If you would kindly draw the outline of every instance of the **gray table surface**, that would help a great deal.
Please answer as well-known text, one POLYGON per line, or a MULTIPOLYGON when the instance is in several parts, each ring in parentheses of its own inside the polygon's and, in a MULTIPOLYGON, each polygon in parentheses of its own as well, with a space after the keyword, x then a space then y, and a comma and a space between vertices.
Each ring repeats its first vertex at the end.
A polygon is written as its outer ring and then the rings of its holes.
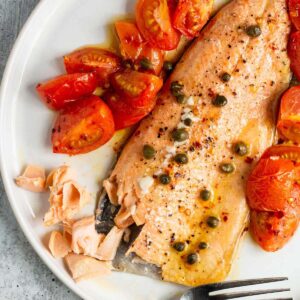
MULTIPOLYGON (((13 214, 4 191, 2 182, 0 179, 0 300, 7 300, 20 299, 27 300, 54 299, 58 300, 67 299, 80 299, 70 291, 58 280, 44 264, 34 251, 26 239, 17 222, 13 214)), ((39 0, 0 0, 0 81, 1 81, 6 62, 14 42, 18 34, 24 23, 39 0)))

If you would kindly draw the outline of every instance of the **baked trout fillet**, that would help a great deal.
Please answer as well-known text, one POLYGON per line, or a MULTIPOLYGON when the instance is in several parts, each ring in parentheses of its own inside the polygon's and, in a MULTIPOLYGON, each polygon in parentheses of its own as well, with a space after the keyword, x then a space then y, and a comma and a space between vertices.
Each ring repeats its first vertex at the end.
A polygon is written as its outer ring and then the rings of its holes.
POLYGON ((286 0, 233 0, 219 12, 185 54, 166 84, 151 115, 143 121, 124 149, 109 179, 105 181, 104 185, 112 204, 122 206, 114 221, 118 227, 125 228, 134 223, 139 226, 143 225, 141 232, 131 245, 127 253, 133 253, 142 260, 160 268, 163 280, 193 286, 225 280, 230 270, 235 250, 246 227, 249 213, 245 198, 245 182, 250 170, 263 151, 274 141, 274 108, 281 93, 288 87, 290 78, 290 64, 286 50, 290 25, 287 13, 286 0), (143 156, 144 145, 150 145, 155 151, 155 156, 149 160, 143 156), (179 90, 187 97, 184 104, 179 104, 173 94, 179 90))

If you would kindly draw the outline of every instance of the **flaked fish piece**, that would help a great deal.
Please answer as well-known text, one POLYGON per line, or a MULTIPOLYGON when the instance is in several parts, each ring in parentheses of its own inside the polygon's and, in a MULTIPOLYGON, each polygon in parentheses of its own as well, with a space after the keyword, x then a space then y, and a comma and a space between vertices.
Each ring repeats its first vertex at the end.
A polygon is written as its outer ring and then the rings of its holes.
POLYGON ((56 258, 62 258, 66 256, 71 250, 70 246, 68 242, 64 237, 62 233, 58 231, 52 231, 50 236, 49 243, 49 248, 52 255, 56 258))
POLYGON ((94 258, 92 258, 87 256, 70 253, 65 258, 66 263, 69 269, 74 280, 77 282, 107 275, 111 273, 110 269, 111 269, 110 265, 108 263, 99 261, 94 258))
POLYGON ((75 222, 72 227, 72 242, 71 246, 72 250, 75 254, 83 254, 89 256, 94 257, 98 249, 99 245, 105 237, 103 234, 98 234, 95 228, 95 220, 94 215, 90 217, 86 217, 75 222))
POLYGON ((91 201, 91 196, 86 189, 80 186, 77 182, 73 181, 68 181, 63 184, 53 188, 50 195, 49 200, 50 206, 49 210, 45 215, 44 219, 44 223, 47 227, 64 221, 72 219, 76 214, 80 212, 83 207, 91 201))
POLYGON ((45 191, 45 182, 46 180, 45 169, 39 166, 33 165, 28 165, 25 170, 23 174, 15 179, 17 185, 20 187, 29 191, 39 193, 45 191))
POLYGON ((76 175, 73 169, 72 169, 68 166, 64 165, 51 171, 49 175, 47 176, 46 185, 46 186, 50 188, 50 190, 54 187, 58 187, 65 183, 69 181, 75 181, 76 179, 76 175))
POLYGON ((122 205, 119 214, 128 218, 120 218, 124 227, 133 222, 144 225, 137 239, 132 243, 129 253, 134 253, 143 260, 160 268, 164 280, 193 286, 224 280, 230 270, 235 250, 247 223, 249 211, 245 199, 245 182, 253 163, 274 140, 274 107, 280 94, 288 87, 290 78, 290 63, 286 50, 290 25, 285 0, 233 0, 219 12, 185 54, 168 81, 155 109, 150 116, 143 121, 124 149, 116 166, 110 177, 104 184, 112 203, 122 205), (183 85, 182 91, 189 100, 183 105, 177 103, 170 91, 171 82, 177 82, 183 85), (240 141, 247 143, 249 150, 248 157, 240 157, 233 152, 233 145, 240 141), (180 127, 188 133, 188 139, 174 143, 171 132, 180 127), (156 151, 155 159, 147 160, 143 158, 143 148, 144 144, 150 144, 156 151), (174 162, 174 154, 170 153, 169 149, 175 149, 175 153, 185 153, 188 157, 188 163, 181 165, 174 162), (145 194, 139 184, 140 180, 149 176, 156 180, 145 194), (172 180, 169 185, 161 185, 157 177, 161 174, 168 174, 172 180), (223 163, 233 164, 235 172, 228 174, 223 173, 220 169, 223 163), (211 191, 213 197, 208 201, 200 200, 200 191, 205 189, 211 191), (255 37, 247 34, 249 26, 259 26, 261 34, 255 37), (184 243, 184 250, 180 253, 173 248, 176 242, 184 243), (217 218, 218 222, 214 229, 208 224, 209 217, 217 218), (192 126, 186 126, 183 121, 187 118, 192 119, 192 126), (192 265, 188 254, 195 254, 196 259, 192 265), (206 242, 207 249, 200 249, 198 244, 206 242), (222 106, 213 105, 216 99, 222 101, 222 106), (222 76, 226 73, 230 75, 228 80, 222 76), (217 98, 218 95, 227 98, 217 98))
POLYGON ((120 229, 116 226, 112 228, 108 234, 101 243, 96 253, 95 257, 96 257, 100 260, 107 261, 111 261, 115 258, 117 251, 118 248, 122 240, 123 235, 124 233, 124 229, 120 229))

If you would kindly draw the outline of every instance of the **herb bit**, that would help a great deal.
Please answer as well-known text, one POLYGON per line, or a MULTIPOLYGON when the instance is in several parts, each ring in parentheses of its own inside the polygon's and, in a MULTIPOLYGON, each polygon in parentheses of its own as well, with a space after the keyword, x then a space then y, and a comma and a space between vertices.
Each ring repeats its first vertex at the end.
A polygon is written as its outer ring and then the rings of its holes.
POLYGON ((140 61, 140 65, 142 69, 147 70, 153 70, 153 65, 149 59, 145 58, 144 58, 140 61))

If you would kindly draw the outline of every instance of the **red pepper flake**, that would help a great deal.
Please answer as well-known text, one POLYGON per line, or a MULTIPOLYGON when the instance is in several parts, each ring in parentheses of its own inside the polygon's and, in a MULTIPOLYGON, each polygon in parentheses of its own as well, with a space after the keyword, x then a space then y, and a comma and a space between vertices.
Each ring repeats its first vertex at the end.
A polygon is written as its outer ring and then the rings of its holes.
POLYGON ((254 159, 250 157, 246 157, 245 160, 246 163, 251 164, 254 160, 254 159))
POLYGON ((227 222, 228 220, 228 216, 224 216, 223 219, 224 222, 227 222))

